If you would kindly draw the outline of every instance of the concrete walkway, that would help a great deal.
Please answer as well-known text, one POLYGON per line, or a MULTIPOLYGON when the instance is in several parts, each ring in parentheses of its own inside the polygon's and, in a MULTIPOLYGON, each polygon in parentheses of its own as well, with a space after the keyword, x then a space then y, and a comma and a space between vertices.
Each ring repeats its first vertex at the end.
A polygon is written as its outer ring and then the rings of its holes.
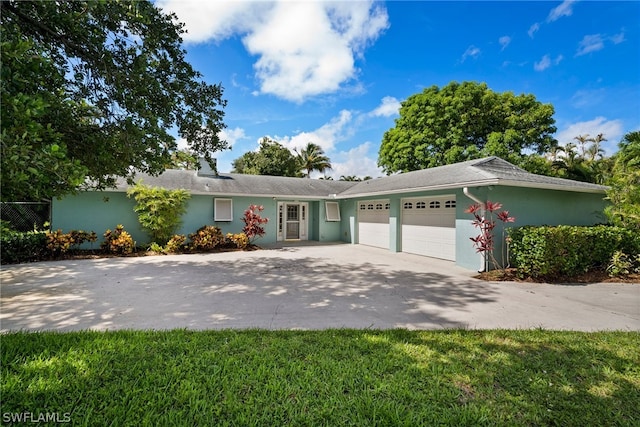
POLYGON ((275 246, 251 252, 78 260, 3 266, 1 271, 0 331, 37 330, 191 329, 256 328, 272 329, 385 328, 430 329, 453 328, 539 328, 562 330, 640 330, 640 284, 555 285, 505 282, 489 283, 472 278, 475 272, 459 268, 450 262, 356 245, 342 244, 316 245, 275 246))

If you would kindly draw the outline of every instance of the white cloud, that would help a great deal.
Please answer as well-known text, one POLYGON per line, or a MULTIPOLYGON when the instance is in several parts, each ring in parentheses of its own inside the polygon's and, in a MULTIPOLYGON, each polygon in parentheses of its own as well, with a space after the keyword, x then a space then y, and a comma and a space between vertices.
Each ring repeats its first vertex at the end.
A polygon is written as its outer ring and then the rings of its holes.
POLYGON ((377 108, 370 112, 370 115, 376 117, 389 117, 398 114, 401 104, 395 97, 387 96, 382 99, 381 104, 377 108))
POLYGON ((389 25, 386 9, 373 1, 341 2, 309 1, 301 2, 281 1, 269 2, 203 2, 179 0, 159 0, 158 5, 166 10, 176 12, 180 20, 185 22, 188 32, 185 36, 185 41, 198 42, 223 39, 239 34, 247 51, 258 58, 254 65, 255 74, 260 84, 258 93, 271 94, 290 101, 301 102, 311 96, 334 92, 358 76, 354 60, 361 56, 365 48, 377 39, 389 25))
POLYGON ((623 42, 626 40, 624 32, 621 32, 621 33, 614 35, 609 38, 609 40, 615 44, 618 44, 623 42))
POLYGON ((460 62, 464 62, 467 58, 471 58, 475 59, 481 54, 481 50, 473 45, 470 45, 463 54, 460 62))
POLYGON ((550 55, 547 54, 542 57, 540 61, 536 62, 534 62, 534 69, 537 71, 543 71, 548 68, 552 65, 556 66, 564 59, 563 55, 558 55, 555 59, 551 59, 550 55))
POLYGON ((571 16, 573 11, 572 8, 576 0, 564 0, 560 5, 551 10, 547 18, 547 22, 551 22, 555 21, 564 16, 571 16))
POLYGON ((532 24, 527 33, 528 33, 529 37, 532 38, 533 38, 535 33, 539 30, 540 26, 540 24, 539 23, 536 23, 532 24))
POLYGON ((598 51, 604 49, 604 42, 600 34, 595 34, 591 35, 585 35, 579 44, 576 56, 581 56, 589 53, 598 51))
POLYGON ((551 66, 551 62, 550 57, 549 55, 544 55, 541 59, 540 61, 534 63, 534 69, 537 71, 542 71, 546 69, 551 66))
POLYGON ((317 144, 326 152, 332 151, 335 145, 339 142, 345 139, 353 133, 350 127, 353 121, 353 112, 346 110, 342 110, 339 115, 333 118, 327 123, 315 130, 305 132, 301 132, 293 136, 276 137, 272 138, 291 150, 304 148, 310 141, 317 144))
POLYGON ((366 142, 347 151, 342 151, 335 154, 332 158, 332 170, 327 174, 337 180, 342 176, 349 176, 354 175, 364 179, 365 176, 378 177, 383 175, 382 171, 377 165, 377 160, 372 156, 378 156, 369 152, 374 145, 370 142, 366 142))
POLYGON ((584 108, 594 106, 600 104, 606 97, 606 91, 603 89, 596 89, 590 90, 586 89, 582 89, 575 92, 571 99, 571 105, 575 108, 584 108))
POLYGON ((503 50, 509 45, 511 41, 511 37, 507 36, 501 36, 498 41, 501 46, 501 50, 503 50))
POLYGON ((602 133, 607 140, 602 147, 608 155, 613 154, 616 150, 617 143, 623 135, 623 124, 621 120, 607 120, 605 117, 599 116, 592 120, 573 123, 567 126, 556 134, 556 138, 561 146, 570 143, 575 143, 573 138, 579 135, 588 134, 593 137, 602 133))
POLYGON ((232 146, 239 140, 249 138, 245 134, 244 129, 237 127, 233 129, 224 129, 220 131, 218 135, 220 139, 225 140, 232 146))

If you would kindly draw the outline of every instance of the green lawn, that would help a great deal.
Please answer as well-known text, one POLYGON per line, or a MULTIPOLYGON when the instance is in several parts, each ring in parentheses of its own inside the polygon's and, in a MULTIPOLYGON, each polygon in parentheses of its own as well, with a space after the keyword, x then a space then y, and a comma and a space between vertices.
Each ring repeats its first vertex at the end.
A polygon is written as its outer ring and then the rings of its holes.
POLYGON ((10 413, 68 413, 73 425, 155 426, 160 425, 253 425, 260 426, 301 425, 407 425, 530 425, 587 426, 640 425, 640 334, 635 332, 610 332, 594 333, 534 331, 421 331, 389 330, 267 331, 263 330, 197 332, 179 330, 158 332, 139 331, 58 333, 14 333, 0 336, 2 361, 1 397, 4 422, 10 413))

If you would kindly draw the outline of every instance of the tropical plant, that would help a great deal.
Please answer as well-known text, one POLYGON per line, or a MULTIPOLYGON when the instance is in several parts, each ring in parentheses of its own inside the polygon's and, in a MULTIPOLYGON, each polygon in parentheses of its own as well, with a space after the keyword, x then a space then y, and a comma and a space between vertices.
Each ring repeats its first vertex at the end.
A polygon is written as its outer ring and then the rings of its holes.
POLYGON ((106 252, 114 254, 126 255, 132 253, 135 248, 135 243, 131 235, 125 230, 123 225, 119 224, 113 231, 110 229, 106 230, 103 236, 106 239, 102 242, 101 246, 106 252))
POLYGON ((219 227, 210 225, 205 225, 197 230, 195 233, 189 234, 189 239, 191 240, 190 247, 195 250, 200 251, 206 251, 214 249, 224 244, 225 243, 225 239, 219 227))
POLYGON ((634 131, 625 135, 619 145, 619 150, 615 157, 612 176, 608 183, 611 187, 607 192, 607 199, 612 203, 604 210, 611 223, 640 232, 640 131, 634 131))
POLYGON ((252 204, 244 212, 242 219, 245 225, 243 228, 243 232, 247 237, 251 245, 255 239, 265 235, 265 231, 263 224, 268 223, 269 219, 261 217, 260 212, 264 211, 264 207, 252 204))
POLYGON ((181 217, 186 211, 187 203, 190 198, 189 192, 181 189, 175 190, 170 190, 158 187, 149 187, 140 182, 127 191, 127 196, 132 197, 137 201, 134 210, 138 215, 138 219, 142 227, 150 236, 152 241, 161 245, 167 242, 181 224, 181 217))
MULTIPOLYGON (((495 236, 494 231, 497 224, 496 220, 506 223, 511 223, 515 222, 515 218, 510 216, 508 211, 502 210, 502 203, 487 201, 483 205, 477 204, 471 205, 465 212, 473 215, 475 219, 472 222, 473 226, 480 229, 480 235, 470 238, 477 253, 482 253, 489 257, 494 267, 504 270, 508 265, 508 255, 502 254, 501 261, 498 261, 494 254, 495 246, 495 236)), ((504 226, 502 232, 502 240, 500 243, 504 242, 508 245, 508 241, 504 236, 504 226)))
POLYGON ((313 171, 317 171, 323 173, 328 169, 332 168, 330 160, 325 154, 320 146, 309 141, 308 144, 298 152, 296 151, 301 170, 306 171, 305 177, 310 178, 313 171))

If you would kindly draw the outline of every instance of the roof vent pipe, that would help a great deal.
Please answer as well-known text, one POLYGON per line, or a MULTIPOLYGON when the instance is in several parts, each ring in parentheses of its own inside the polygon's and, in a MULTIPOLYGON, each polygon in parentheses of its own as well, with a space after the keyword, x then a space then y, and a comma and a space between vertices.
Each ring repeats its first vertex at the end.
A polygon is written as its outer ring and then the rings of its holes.
MULTIPOLYGON (((481 210, 480 213, 481 218, 484 219, 485 217, 485 203, 469 192, 468 187, 464 187, 463 190, 464 195, 479 205, 481 210)), ((480 268, 477 272, 482 272, 486 271, 487 264, 487 260, 486 253, 482 252, 480 253, 481 261, 480 268)))

